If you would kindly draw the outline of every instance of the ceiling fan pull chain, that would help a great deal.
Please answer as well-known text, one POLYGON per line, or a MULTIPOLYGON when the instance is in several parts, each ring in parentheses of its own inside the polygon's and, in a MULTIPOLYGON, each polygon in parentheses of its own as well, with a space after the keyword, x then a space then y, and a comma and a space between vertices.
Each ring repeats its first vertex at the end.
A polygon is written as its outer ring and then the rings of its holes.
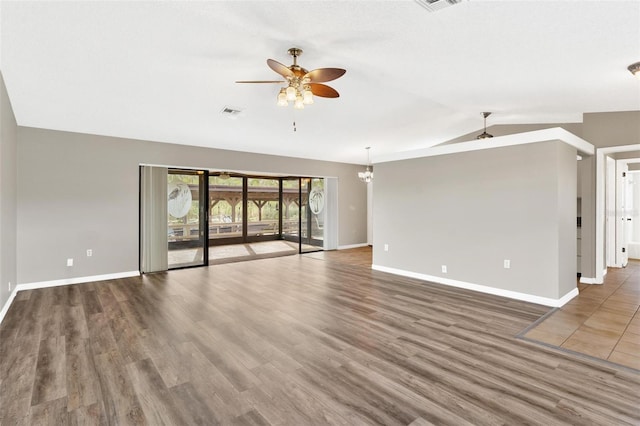
POLYGON ((297 130, 296 126, 296 122, 294 120, 293 123, 293 131, 296 132, 297 130))

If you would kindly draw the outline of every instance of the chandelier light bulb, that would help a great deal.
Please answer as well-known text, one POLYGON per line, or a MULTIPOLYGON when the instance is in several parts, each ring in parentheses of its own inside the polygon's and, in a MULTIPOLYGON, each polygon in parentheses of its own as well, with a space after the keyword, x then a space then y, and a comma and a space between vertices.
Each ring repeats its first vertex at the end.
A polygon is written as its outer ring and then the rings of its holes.
POLYGON ((286 92, 287 91, 283 88, 282 88, 279 93, 277 97, 277 105, 280 106, 285 106, 285 108, 288 104, 286 92))
POLYGON ((291 85, 286 88, 286 100, 289 101, 295 101, 296 99, 297 90, 296 89, 293 85, 291 85))
POLYGON ((304 107, 303 96, 299 93, 298 93, 295 99, 294 108, 299 109, 304 109, 304 107))
POLYGON ((303 94, 303 101, 305 105, 313 104, 314 102, 313 98, 313 94, 309 86, 305 86, 303 94))

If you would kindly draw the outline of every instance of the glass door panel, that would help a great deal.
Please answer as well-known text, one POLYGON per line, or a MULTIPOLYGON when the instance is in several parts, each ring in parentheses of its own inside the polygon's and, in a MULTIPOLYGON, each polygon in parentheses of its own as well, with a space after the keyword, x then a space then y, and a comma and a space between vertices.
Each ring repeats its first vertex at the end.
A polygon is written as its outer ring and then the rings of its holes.
POLYGON ((300 178, 282 178, 282 205, 281 209, 282 213, 282 238, 285 240, 299 243, 300 207, 300 178))
POLYGON ((280 235, 279 207, 279 197, 280 179, 276 178, 248 178, 247 187, 247 237, 277 236, 280 235))
POLYGON ((322 250, 322 228, 324 220, 318 217, 323 215, 324 203, 323 179, 317 178, 301 178, 300 205, 301 205, 300 212, 301 217, 300 224, 300 231, 301 239, 300 252, 304 253, 322 250))
POLYGON ((300 232, 301 242, 303 247, 302 251, 304 251, 304 245, 307 244, 310 233, 309 224, 310 226, 309 217, 308 200, 309 200, 308 196, 310 191, 310 187, 311 179, 307 178, 301 178, 300 181, 301 182, 300 187, 300 232))
POLYGON ((309 211, 311 227, 310 236, 310 244, 316 246, 322 247, 324 238, 325 206, 325 196, 324 179, 320 178, 313 178, 311 181, 311 190, 309 194, 309 211))
POLYGON ((231 177, 228 175, 209 175, 209 238, 211 242, 222 239, 243 238, 243 177, 231 177))
POLYGON ((205 172, 197 171, 169 169, 167 177, 167 187, 168 201, 167 205, 168 259, 168 265, 169 269, 193 266, 200 266, 206 264, 208 247, 206 243, 206 201, 205 172))

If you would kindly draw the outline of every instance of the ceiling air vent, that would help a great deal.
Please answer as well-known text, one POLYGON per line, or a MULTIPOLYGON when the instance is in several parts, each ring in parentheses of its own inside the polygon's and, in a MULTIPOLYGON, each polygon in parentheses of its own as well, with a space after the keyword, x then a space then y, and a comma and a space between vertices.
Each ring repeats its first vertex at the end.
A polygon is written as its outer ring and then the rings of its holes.
POLYGON ((235 108, 227 106, 226 106, 221 110, 221 114, 229 118, 234 119, 235 119, 242 115, 242 110, 235 108))
POLYGON ((428 11, 433 12, 462 2, 464 0, 414 0, 419 4, 428 11))

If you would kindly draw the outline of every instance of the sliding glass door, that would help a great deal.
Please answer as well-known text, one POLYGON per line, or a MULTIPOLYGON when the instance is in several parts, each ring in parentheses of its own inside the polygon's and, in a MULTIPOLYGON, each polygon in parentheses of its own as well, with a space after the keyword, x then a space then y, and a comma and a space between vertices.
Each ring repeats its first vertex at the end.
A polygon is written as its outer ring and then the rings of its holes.
POLYGON ((248 241, 274 240, 279 238, 280 233, 279 206, 280 178, 257 178, 247 177, 247 216, 246 220, 247 226, 247 237, 248 241))
POLYGON ((308 237, 307 244, 317 248, 323 248, 324 238, 324 226, 326 215, 326 203, 325 180, 321 178, 310 178, 308 199, 307 203, 308 207, 308 237))
POLYGON ((300 253, 304 253, 322 250, 323 246, 323 233, 325 212, 324 179, 320 178, 282 178, 282 209, 283 213, 282 220, 282 239, 298 243, 300 253))
POLYGON ((301 217, 300 226, 301 243, 299 252, 304 253, 322 250, 323 244, 324 206, 325 202, 324 191, 324 180, 320 178, 301 178, 300 195, 300 213, 301 217))
POLYGON ((228 246, 274 240, 285 240, 296 243, 298 253, 322 250, 325 212, 324 178, 291 178, 232 175, 225 173, 210 173, 200 170, 167 169, 167 256, 169 269, 205 265, 209 264, 209 246, 228 246))
POLYGON ((300 213, 300 178, 282 178, 282 185, 281 209, 282 215, 282 239, 300 244, 300 222, 301 218, 300 213))
POLYGON ((230 244, 240 243, 244 242, 244 213, 245 209, 244 196, 244 177, 232 176, 226 174, 209 175, 209 245, 230 244))
POLYGON ((167 214, 168 256, 168 265, 169 269, 203 265, 207 264, 208 255, 207 232, 207 216, 206 212, 207 198, 207 188, 205 184, 205 178, 206 172, 201 171, 169 169, 167 177, 167 214))

